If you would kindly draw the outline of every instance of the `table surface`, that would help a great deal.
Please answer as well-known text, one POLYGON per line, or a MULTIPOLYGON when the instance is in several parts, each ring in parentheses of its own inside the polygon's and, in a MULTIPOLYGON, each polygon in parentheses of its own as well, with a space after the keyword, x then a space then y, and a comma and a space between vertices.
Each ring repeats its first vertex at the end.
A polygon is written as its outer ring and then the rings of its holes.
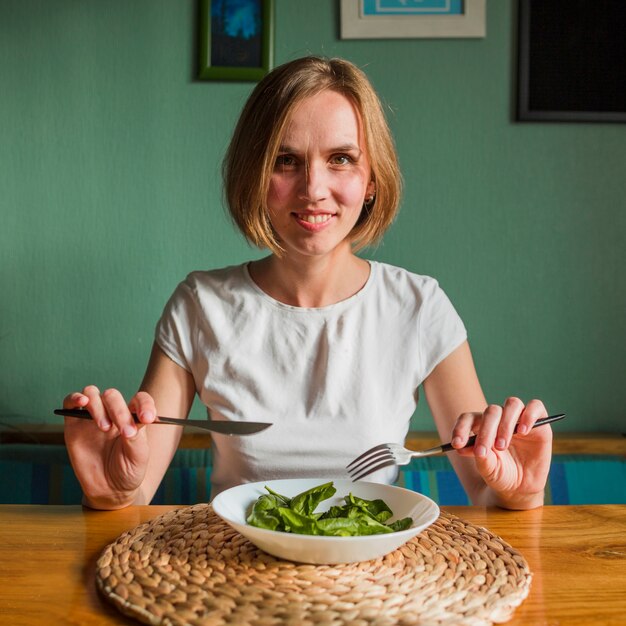
MULTIPOLYGON (((626 505, 604 505, 600 506, 551 506, 529 511, 517 512, 478 507, 442 507, 447 511, 500 536, 524 555, 533 573, 533 581, 529 596, 517 610, 509 625, 626 625, 626 505)), ((81 626, 137 623, 125 617, 100 597, 95 586, 95 564, 100 552, 126 530, 177 507, 171 506, 137 506, 110 512, 92 511, 76 506, 1 505, 0 510, 0 622, 13 625, 66 624, 81 626)))

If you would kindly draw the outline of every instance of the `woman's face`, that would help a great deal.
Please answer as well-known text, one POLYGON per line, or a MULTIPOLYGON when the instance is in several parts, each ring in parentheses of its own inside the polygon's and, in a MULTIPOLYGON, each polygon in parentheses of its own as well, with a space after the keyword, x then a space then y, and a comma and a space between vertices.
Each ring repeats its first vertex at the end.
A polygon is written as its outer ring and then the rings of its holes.
POLYGON ((348 237, 360 215, 365 197, 373 194, 375 190, 359 115, 350 100, 337 92, 326 90, 303 101, 294 111, 283 136, 269 185, 268 204, 271 223, 281 244, 287 255, 317 256, 331 253, 340 246, 350 246, 348 237))

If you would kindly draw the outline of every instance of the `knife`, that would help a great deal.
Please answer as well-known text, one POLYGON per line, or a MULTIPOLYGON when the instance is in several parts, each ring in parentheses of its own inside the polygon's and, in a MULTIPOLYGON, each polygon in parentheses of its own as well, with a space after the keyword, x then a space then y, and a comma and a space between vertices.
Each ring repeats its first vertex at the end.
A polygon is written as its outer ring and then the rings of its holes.
MULTIPOLYGON (((247 435, 256 433, 264 430, 272 425, 272 423, 260 422, 234 421, 208 420, 191 420, 159 416, 158 415, 156 420, 153 424, 175 425, 186 427, 195 427, 223 434, 232 435, 247 435)), ((56 409, 53 414, 63 416, 74 417, 84 419, 93 419, 88 411, 84 409, 56 409)), ((140 422, 136 414, 132 414, 134 421, 139 424, 140 422)))

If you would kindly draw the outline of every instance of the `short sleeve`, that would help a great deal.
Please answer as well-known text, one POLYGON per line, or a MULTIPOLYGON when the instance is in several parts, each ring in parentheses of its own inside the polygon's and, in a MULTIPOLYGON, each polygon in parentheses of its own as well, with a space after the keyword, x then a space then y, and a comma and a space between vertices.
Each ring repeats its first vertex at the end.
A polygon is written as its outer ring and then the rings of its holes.
POLYGON ((194 347, 196 343, 193 339, 197 331, 197 302, 188 280, 179 284, 167 303, 155 329, 155 340, 168 357, 191 373, 194 360, 194 347))
POLYGON ((442 361, 467 339, 467 333, 464 324, 450 300, 436 280, 430 279, 425 289, 424 298, 419 316, 419 331, 422 379, 425 379, 435 368, 442 361))

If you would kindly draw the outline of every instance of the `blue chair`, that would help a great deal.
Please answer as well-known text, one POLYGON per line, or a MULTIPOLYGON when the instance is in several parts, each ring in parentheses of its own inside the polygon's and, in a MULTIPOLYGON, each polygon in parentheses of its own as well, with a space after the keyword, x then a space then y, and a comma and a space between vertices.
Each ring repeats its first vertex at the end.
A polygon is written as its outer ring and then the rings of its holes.
MULTIPOLYGON (((0 504, 80 504, 82 496, 80 486, 71 467, 66 449, 61 445, 19 444, 2 444, 0 448, 0 504)), ((546 504, 626 504, 626 458, 616 455, 554 455, 546 492, 546 504)), ((211 455, 209 449, 179 449, 153 499, 153 504, 192 504, 209 501, 210 494, 211 455)), ((433 457, 413 460, 409 465, 401 467, 397 484, 428 496, 442 506, 467 505, 469 501, 447 457, 433 457)))

